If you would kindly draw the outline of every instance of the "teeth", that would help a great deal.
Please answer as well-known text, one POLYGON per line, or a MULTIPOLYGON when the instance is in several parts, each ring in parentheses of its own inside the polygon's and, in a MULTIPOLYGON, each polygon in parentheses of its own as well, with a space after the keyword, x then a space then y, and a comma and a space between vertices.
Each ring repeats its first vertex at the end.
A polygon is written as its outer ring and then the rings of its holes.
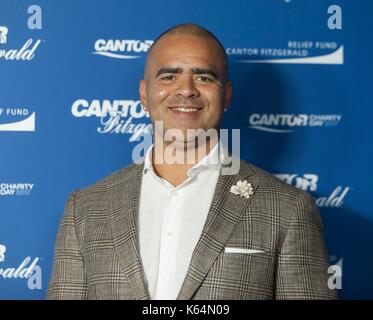
POLYGON ((174 110, 177 110, 183 112, 193 112, 199 110, 195 108, 174 108, 174 110))

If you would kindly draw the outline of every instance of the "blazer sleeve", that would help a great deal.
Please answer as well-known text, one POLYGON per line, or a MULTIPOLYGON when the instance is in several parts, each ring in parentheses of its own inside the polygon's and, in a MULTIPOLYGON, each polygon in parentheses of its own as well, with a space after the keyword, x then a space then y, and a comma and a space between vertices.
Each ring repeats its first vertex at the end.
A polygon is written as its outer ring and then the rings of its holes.
POLYGON ((304 192, 300 192, 295 204, 294 211, 288 221, 288 225, 284 239, 278 256, 276 273, 275 294, 275 299, 321 299, 326 300, 333 299, 337 299, 337 295, 336 290, 332 290, 328 288, 328 268, 330 264, 328 254, 323 235, 323 226, 319 211, 312 196, 304 192))
POLYGON ((66 203, 63 217, 61 221, 55 246, 54 259, 52 273, 48 289, 46 298, 50 300, 71 299, 78 300, 87 298, 87 285, 85 268, 83 259, 79 245, 76 231, 76 227, 74 213, 74 208, 77 191, 74 191, 69 197, 66 203))

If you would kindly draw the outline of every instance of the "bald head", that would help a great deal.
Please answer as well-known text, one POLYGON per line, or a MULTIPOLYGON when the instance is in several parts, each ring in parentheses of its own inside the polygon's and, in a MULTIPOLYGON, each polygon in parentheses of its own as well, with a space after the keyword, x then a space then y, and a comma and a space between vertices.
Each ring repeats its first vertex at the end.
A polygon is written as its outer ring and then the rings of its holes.
POLYGON ((144 79, 140 80, 139 92, 143 109, 148 111, 152 122, 162 121, 165 130, 178 128, 186 134, 188 129, 202 129, 206 131, 212 128, 219 129, 222 117, 230 103, 232 92, 232 86, 228 78, 226 53, 223 47, 213 34, 198 25, 190 24, 177 26, 163 33, 155 40, 148 53, 144 79))
POLYGON ((211 32, 204 28, 196 24, 187 23, 189 24, 181 24, 167 30, 160 35, 156 38, 148 51, 145 67, 144 74, 146 80, 150 62, 155 52, 161 48, 162 40, 167 37, 188 36, 194 36, 207 41, 211 43, 219 52, 219 57, 224 67, 224 78, 227 79, 228 77, 228 60, 227 55, 225 49, 221 43, 211 32))

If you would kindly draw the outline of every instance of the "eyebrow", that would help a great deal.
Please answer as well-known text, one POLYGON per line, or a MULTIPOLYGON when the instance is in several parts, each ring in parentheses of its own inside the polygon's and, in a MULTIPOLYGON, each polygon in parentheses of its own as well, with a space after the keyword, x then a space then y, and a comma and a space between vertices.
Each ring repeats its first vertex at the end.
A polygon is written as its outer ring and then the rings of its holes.
MULTIPOLYGON (((156 76, 157 77, 162 74, 169 73, 179 74, 183 72, 183 71, 181 68, 163 67, 164 68, 160 68, 157 73, 156 76)), ((215 78, 216 79, 218 79, 217 75, 212 69, 198 68, 192 68, 192 73, 195 74, 207 74, 215 78)))

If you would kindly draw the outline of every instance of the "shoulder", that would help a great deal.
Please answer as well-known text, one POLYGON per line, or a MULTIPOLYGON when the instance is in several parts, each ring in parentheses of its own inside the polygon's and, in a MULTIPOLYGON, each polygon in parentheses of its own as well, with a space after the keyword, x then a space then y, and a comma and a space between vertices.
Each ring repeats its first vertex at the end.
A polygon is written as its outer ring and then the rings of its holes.
POLYGON ((106 176, 92 184, 85 187, 77 189, 70 193, 68 201, 74 201, 76 205, 80 206, 84 205, 96 206, 100 207, 107 204, 107 192, 111 189, 121 184, 130 184, 137 178, 138 174, 142 172, 142 164, 137 164, 133 163, 116 171, 106 176))
POLYGON ((311 229, 316 238, 322 235, 324 227, 322 219, 314 197, 307 192, 286 183, 270 173, 264 170, 244 161, 243 165, 245 169, 254 173, 252 176, 253 180, 258 186, 255 197, 253 198, 256 202, 255 206, 261 214, 267 215, 271 221, 275 221, 278 226, 282 227, 281 229, 287 231, 291 229, 295 232, 309 232, 311 235, 311 229))
POLYGON ((305 197, 309 198, 313 198, 309 193, 293 186, 283 181, 277 177, 275 175, 244 160, 241 160, 241 171, 248 175, 252 175, 254 180, 262 190, 268 191, 272 193, 278 193, 287 197, 292 198, 305 197))
POLYGON ((241 160, 241 171, 248 176, 248 180, 255 186, 257 187, 256 192, 256 199, 264 206, 268 206, 272 208, 271 212, 277 211, 288 217, 296 212, 304 213, 307 212, 313 212, 317 211, 314 197, 307 192, 293 186, 281 180, 273 174, 248 162, 241 160))

